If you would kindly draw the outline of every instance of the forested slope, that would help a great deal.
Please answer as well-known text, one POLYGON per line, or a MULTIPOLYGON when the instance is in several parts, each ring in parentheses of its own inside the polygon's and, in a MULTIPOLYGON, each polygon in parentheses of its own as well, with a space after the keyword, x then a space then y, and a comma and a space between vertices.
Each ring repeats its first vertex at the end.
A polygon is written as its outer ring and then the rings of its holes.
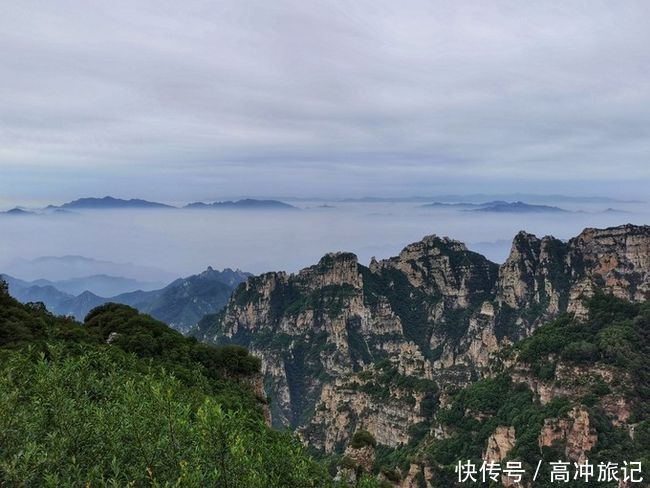
POLYGON ((41 304, 22 305, 8 295, 6 288, 0 281, 0 486, 166 486, 287 487, 333 486, 332 480, 290 433, 280 433, 268 427, 266 398, 261 397, 259 361, 237 346, 219 348, 201 344, 124 305, 108 304, 92 311, 83 325, 70 319, 52 316, 41 304))

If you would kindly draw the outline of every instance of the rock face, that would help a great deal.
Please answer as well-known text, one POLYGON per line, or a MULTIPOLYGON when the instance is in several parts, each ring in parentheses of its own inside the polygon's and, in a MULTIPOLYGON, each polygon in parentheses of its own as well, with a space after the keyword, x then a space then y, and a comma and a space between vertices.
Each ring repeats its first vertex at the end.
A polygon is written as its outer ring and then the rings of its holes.
POLYGON ((365 446, 357 448, 350 446, 348 446, 343 455, 348 457, 355 462, 356 466, 363 472, 368 473, 372 473, 375 460, 375 449, 371 446, 365 446))
POLYGON ((488 438, 486 451, 483 457, 484 461, 491 463, 499 463, 505 459, 508 454, 513 448, 516 440, 514 427, 504 426, 499 426, 492 435, 488 438))
POLYGON ((585 410, 581 408, 574 408, 568 413, 567 418, 555 419, 546 419, 538 441, 540 447, 553 447, 559 444, 565 446, 564 453, 568 459, 582 464, 587 458, 587 454, 597 443, 598 437, 593 428, 591 427, 589 413, 585 410))
POLYGON ((575 238, 569 241, 570 252, 567 261, 570 268, 576 270, 573 286, 570 291, 572 299, 569 304, 569 310, 581 311, 581 303, 574 298, 581 293, 593 293, 594 286, 601 286, 618 297, 636 301, 644 301, 650 298, 650 226, 640 226, 627 225, 601 230, 588 228, 575 238))
POLYGON ((532 310, 538 313, 533 320, 519 320, 529 326, 541 322, 564 311, 584 313, 583 298, 592 295, 595 289, 605 290, 620 298, 636 301, 646 301, 650 296, 650 226, 626 225, 607 229, 586 229, 578 236, 565 243, 548 236, 541 239, 521 231, 515 238, 510 255, 505 263, 500 267, 497 288, 497 301, 503 306, 523 312, 518 318, 522 319, 532 310))
POLYGON ((514 239, 510 255, 504 264, 499 268, 499 278, 497 284, 497 300, 500 305, 519 311, 527 311, 533 307, 537 307, 546 314, 556 314, 562 309, 566 308, 566 301, 569 282, 566 275, 567 270, 566 259, 568 251, 568 246, 553 237, 545 237, 540 240, 535 236, 521 231, 514 239))
POLYGON ((343 480, 349 484, 357 485, 364 474, 372 474, 375 466, 376 452, 375 453, 376 441, 367 431, 359 431, 352 439, 352 441, 345 450, 344 454, 338 467, 337 479, 343 480))
POLYGON ((418 464, 411 464, 407 473, 403 480, 397 485, 400 488, 419 488, 423 487, 429 488, 433 487, 432 481, 433 476, 429 467, 421 466, 418 464))
MULTIPOLYGON (((266 392, 272 398, 273 424, 296 427, 311 445, 329 452, 342 452, 351 434, 359 429, 369 430, 382 445, 394 446, 405 443, 429 432, 427 413, 439 400, 437 392, 446 384, 463 386, 487 372, 490 361, 503 345, 529 335, 539 324, 564 312, 584 314, 583 299, 599 289, 633 301, 646 301, 650 295, 650 226, 624 226, 606 229, 588 229, 566 243, 552 237, 539 238, 521 231, 514 239, 509 259, 500 267, 456 241, 431 235, 408 246, 396 257, 361 265, 353 253, 335 253, 324 256, 319 263, 294 274, 279 272, 252 277, 238 287, 223 313, 203 318, 194 334, 200 339, 219 343, 237 343, 245 346, 262 359, 266 392)), ((511 431, 496 432, 487 450, 494 459, 507 453, 511 431)))

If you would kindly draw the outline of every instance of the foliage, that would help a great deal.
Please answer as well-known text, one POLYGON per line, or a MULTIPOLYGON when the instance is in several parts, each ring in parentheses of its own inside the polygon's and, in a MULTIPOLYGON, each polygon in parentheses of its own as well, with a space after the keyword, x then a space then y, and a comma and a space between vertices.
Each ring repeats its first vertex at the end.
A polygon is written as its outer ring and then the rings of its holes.
POLYGON ((0 485, 30 484, 55 486, 112 485, 156 485, 255 487, 278 486, 306 487, 323 485, 321 469, 305 455, 299 443, 289 435, 272 432, 254 412, 224 410, 212 397, 194 389, 189 389, 176 379, 155 367, 142 365, 141 361, 114 348, 85 345, 79 347, 78 355, 69 355, 65 347, 54 345, 48 349, 48 355, 32 350, 11 352, 0 373, 0 418, 3 424, 0 429, 0 485))
MULTIPOLYGON (((211 347, 187 338, 156 321, 122 305, 108 304, 89 313, 84 327, 70 319, 50 315, 41 304, 22 305, 10 298, 3 286, 0 290, 0 486, 172 486, 183 487, 216 486, 231 488, 280 487, 344 487, 333 482, 322 466, 313 460, 293 434, 275 432, 264 424, 257 399, 249 384, 259 370, 259 362, 240 347, 211 347)), ((357 486, 374 487, 379 483, 364 477, 357 486)))
POLYGON ((601 293, 597 294, 587 302, 589 319, 581 322, 568 314, 539 328, 531 337, 520 342, 516 347, 519 352, 518 359, 530 364, 532 372, 541 379, 548 380, 553 379, 556 362, 560 360, 571 363, 588 364, 600 362, 628 373, 632 379, 632 390, 629 394, 637 399, 634 417, 640 420, 645 419, 650 412, 650 365, 646 359, 650 353, 650 303, 636 304, 601 293))
POLYGON ((362 447, 369 446, 375 447, 377 444, 375 439, 373 435, 369 432, 365 430, 356 431, 351 440, 350 446, 357 449, 362 447))
POLYGON ((596 361, 602 361, 624 367, 631 367, 636 371, 642 368, 642 358, 649 343, 643 340, 648 332, 648 317, 650 310, 649 304, 637 305, 599 292, 588 302, 589 320, 582 322, 567 314, 541 327, 529 338, 520 342, 517 346, 520 360, 538 367, 542 363, 548 361, 550 356, 559 357, 566 361, 578 363, 588 363, 596 361))
POLYGON ((111 334, 115 334, 115 339, 110 342, 128 352, 132 352, 141 357, 146 357, 188 365, 199 363, 214 374, 223 373, 230 375, 245 375, 258 372, 260 367, 259 359, 249 355, 246 349, 238 346, 216 347, 199 343, 194 338, 186 338, 182 334, 128 306, 111 303, 98 307, 89 313, 85 320, 85 328, 91 332, 95 332, 102 340, 107 340, 111 334))

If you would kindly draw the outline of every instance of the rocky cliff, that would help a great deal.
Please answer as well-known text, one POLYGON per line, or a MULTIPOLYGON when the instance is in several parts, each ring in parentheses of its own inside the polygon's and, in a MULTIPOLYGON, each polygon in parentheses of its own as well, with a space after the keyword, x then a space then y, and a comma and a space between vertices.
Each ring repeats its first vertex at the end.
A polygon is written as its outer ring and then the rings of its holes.
MULTIPOLYGON (((646 301, 650 296, 650 282, 648 274, 650 269, 650 226, 626 225, 607 229, 585 229, 581 234, 565 243, 548 236, 541 239, 521 231, 515 238, 510 255, 507 260, 499 269, 499 278, 496 284, 496 298, 501 307, 507 307, 517 311, 517 325, 534 326, 564 311, 584 314, 584 298, 592 296, 595 290, 610 292, 618 297, 635 301, 646 301)), ((521 327, 518 332, 526 332, 521 327)))
MULTIPOLYGON (((223 313, 205 317, 193 334, 205 341, 243 344, 262 359, 266 390, 271 398, 275 425, 286 424, 298 429, 308 443, 327 452, 343 452, 352 433, 361 429, 369 431, 380 445, 392 447, 417 443, 432 433, 443 439, 447 434, 444 425, 434 423, 432 413, 449 402, 449 387, 462 388, 504 366, 500 360, 503 348, 531 335, 540 325, 567 312, 586 318, 585 300, 600 291, 634 302, 644 302, 650 295, 650 226, 627 225, 608 229, 588 229, 567 242, 520 232, 515 238, 507 261, 500 266, 451 239, 429 236, 406 247, 398 256, 363 266, 352 253, 335 253, 324 256, 319 263, 294 274, 280 272, 251 277, 237 289, 223 313)), ((482 447, 493 457, 507 452, 515 434, 507 429, 495 432, 493 442, 482 447)), ((589 424, 578 410, 573 419, 558 420, 557 426, 570 434, 589 424)), ((562 387, 536 384, 529 377, 530 388, 537 388, 539 395, 555 395, 562 387)), ((552 441, 540 434, 540 443, 552 441)))

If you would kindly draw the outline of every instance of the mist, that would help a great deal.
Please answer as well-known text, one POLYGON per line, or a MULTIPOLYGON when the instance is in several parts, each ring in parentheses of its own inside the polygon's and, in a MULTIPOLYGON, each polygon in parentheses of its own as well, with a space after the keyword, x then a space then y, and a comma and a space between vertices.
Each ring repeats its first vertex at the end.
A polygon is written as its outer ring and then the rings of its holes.
POLYGON ((470 248, 500 263, 507 257, 513 236, 521 229, 539 236, 552 235, 563 240, 574 236, 587 227, 604 227, 627 223, 646 224, 650 219, 650 207, 644 203, 560 204, 571 212, 552 214, 496 214, 444 208, 423 208, 421 202, 379 203, 302 202, 296 204, 302 211, 190 210, 186 209, 95 211, 42 215, 0 216, 0 272, 11 274, 17 260, 28 260, 44 256, 78 255, 104 261, 129 264, 129 278, 148 279, 147 270, 158 269, 170 276, 186 276, 200 272, 209 266, 219 269, 227 267, 257 273, 279 270, 294 272, 317 261, 323 254, 333 251, 349 251, 357 254, 362 264, 367 264, 372 257, 385 258, 397 254, 406 245, 430 234, 449 237, 465 242, 470 248), (605 211, 613 205, 617 211, 605 211))

